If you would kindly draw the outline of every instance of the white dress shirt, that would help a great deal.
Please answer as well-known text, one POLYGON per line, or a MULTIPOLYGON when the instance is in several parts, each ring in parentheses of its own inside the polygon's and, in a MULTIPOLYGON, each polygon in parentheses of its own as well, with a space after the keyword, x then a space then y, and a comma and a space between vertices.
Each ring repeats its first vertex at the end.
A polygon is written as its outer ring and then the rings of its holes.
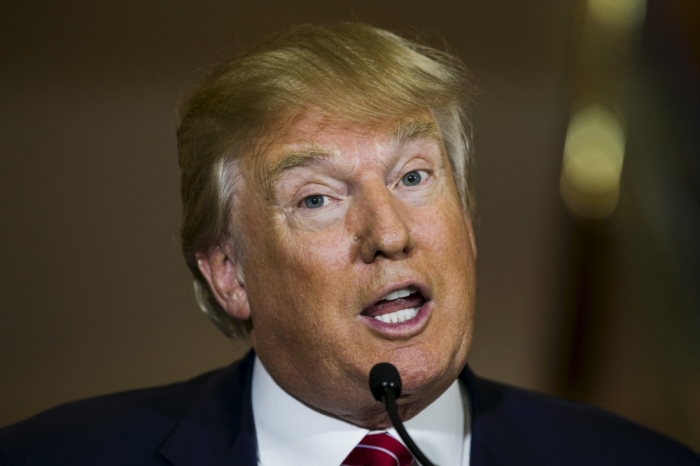
MULTIPOLYGON (((258 444, 258 464, 262 466, 340 466, 342 462, 369 431, 311 409, 280 388, 256 357, 253 371, 252 392, 252 404, 258 444)), ((406 429, 423 452, 434 464, 442 466, 469 466, 470 438, 470 421, 468 401, 465 390, 459 381, 455 381, 437 400, 405 424, 406 429)), ((387 431, 401 442, 395 430, 391 428, 387 431)))

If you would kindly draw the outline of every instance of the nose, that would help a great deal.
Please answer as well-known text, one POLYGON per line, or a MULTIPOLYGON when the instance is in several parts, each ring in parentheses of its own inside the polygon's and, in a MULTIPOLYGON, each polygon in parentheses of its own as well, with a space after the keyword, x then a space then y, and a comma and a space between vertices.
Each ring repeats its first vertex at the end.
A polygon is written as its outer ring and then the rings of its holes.
POLYGON ((357 224, 354 229, 358 245, 359 255, 362 261, 369 264, 381 257, 393 259, 409 254, 414 247, 414 243, 408 223, 409 218, 406 206, 389 191, 386 187, 382 185, 376 189, 369 190, 358 197, 354 217, 357 224))

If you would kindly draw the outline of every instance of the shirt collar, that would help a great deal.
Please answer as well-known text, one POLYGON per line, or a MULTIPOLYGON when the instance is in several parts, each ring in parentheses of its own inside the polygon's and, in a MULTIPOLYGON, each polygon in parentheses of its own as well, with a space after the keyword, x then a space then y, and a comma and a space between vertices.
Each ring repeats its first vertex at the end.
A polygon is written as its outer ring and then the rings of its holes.
MULTIPOLYGON (((258 446, 259 465, 265 466, 294 465, 317 466, 338 466, 369 431, 311 409, 287 393, 273 380, 257 357, 253 368, 252 403, 258 446)), ((436 464, 465 464, 463 457, 469 458, 469 416, 465 409, 468 405, 467 399, 457 380, 437 400, 405 424, 411 436, 428 458, 436 464)), ((400 440, 394 428, 387 431, 400 440)))

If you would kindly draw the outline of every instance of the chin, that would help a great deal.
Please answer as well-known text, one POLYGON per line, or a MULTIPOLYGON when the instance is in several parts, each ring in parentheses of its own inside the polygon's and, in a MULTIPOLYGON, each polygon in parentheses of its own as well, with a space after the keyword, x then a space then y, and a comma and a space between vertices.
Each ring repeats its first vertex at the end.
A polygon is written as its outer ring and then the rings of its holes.
POLYGON ((397 367, 402 379, 403 391, 404 395, 418 395, 422 392, 431 392, 437 390, 445 390, 454 380, 458 375, 463 364, 457 364, 453 355, 447 356, 441 356, 428 352, 421 351, 416 348, 410 351, 401 351, 394 354, 391 362, 397 367))

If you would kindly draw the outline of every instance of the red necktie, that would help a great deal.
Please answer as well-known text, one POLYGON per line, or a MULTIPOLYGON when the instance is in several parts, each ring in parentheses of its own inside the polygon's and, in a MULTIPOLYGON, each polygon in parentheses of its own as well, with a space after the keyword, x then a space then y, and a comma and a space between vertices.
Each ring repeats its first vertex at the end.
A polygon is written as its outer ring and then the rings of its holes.
POLYGON ((386 432, 371 434, 366 435, 345 459, 341 466, 409 466, 413 464, 413 457, 406 447, 400 442, 386 432))

